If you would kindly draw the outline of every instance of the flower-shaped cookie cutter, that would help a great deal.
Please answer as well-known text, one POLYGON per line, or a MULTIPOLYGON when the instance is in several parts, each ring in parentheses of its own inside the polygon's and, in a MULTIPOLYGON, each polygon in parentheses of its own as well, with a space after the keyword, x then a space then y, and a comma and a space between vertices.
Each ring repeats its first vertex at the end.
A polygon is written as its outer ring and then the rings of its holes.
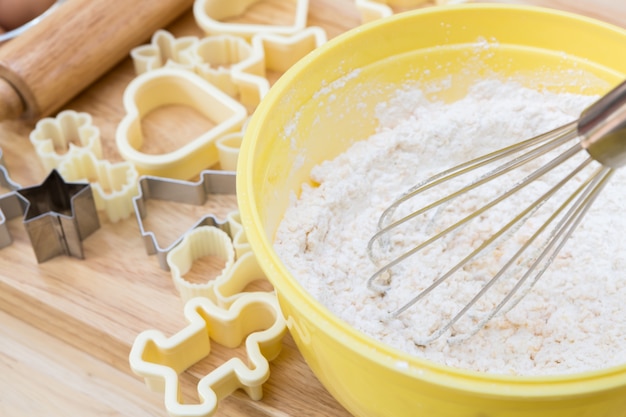
POLYGON ((104 212, 109 220, 114 223, 129 217, 134 211, 132 200, 137 193, 138 174, 134 166, 128 162, 112 163, 106 160, 97 159, 92 152, 75 152, 72 156, 65 159, 58 167, 59 172, 66 181, 89 181, 91 184, 97 210, 104 212))
MULTIPOLYGON (((148 230, 144 227, 143 220, 148 214, 146 204, 149 199, 163 200, 202 206, 211 194, 236 194, 236 173, 228 171, 204 170, 200 175, 200 180, 196 182, 178 180, 169 178, 150 176, 144 176, 139 179, 138 194, 132 199, 140 232, 148 255, 156 254, 161 268, 165 270, 169 270, 166 258, 168 253, 183 239, 184 234, 165 248, 160 247, 154 232, 148 230)), ((204 216, 193 225, 190 230, 206 225, 220 228, 230 234, 230 224, 229 220, 221 221, 211 214, 204 216)))
POLYGON ((150 330, 140 333, 134 341, 129 357, 130 368, 138 375, 142 376, 150 390, 164 392, 164 404, 169 415, 179 417, 209 417, 216 412, 219 401, 238 389, 242 389, 254 400, 261 400, 263 393, 263 384, 270 376, 269 362, 278 356, 282 348, 282 340, 286 332, 286 325, 275 296, 271 293, 248 293, 240 296, 227 308, 219 307, 208 298, 198 297, 186 302, 184 314, 189 324, 177 333, 168 338, 158 331, 150 330), (211 350, 211 340, 228 348, 236 348, 244 342, 247 354, 248 366, 240 358, 231 358, 200 379, 197 385, 200 402, 196 404, 183 404, 179 379, 180 374, 209 355, 211 350))
POLYGON ((249 39, 256 34, 261 33, 271 33, 283 35, 290 35, 306 28, 309 6, 309 0, 285 0, 285 2, 293 3, 294 13, 292 24, 285 25, 245 24, 224 22, 224 20, 240 16, 248 9, 261 0, 195 0, 193 8, 193 13, 197 24, 207 35, 224 34, 234 35, 249 39))
POLYGON ((130 55, 133 61, 135 72, 137 75, 163 67, 170 66, 191 70, 192 66, 185 63, 181 54, 186 50, 193 46, 199 41, 198 37, 192 36, 187 36, 176 38, 168 31, 161 29, 154 33, 149 44, 137 46, 130 51, 130 55))
POLYGON ((122 157, 133 164, 140 175, 157 176, 185 180, 195 177, 203 170, 218 162, 218 154, 215 143, 218 138, 226 134, 240 130, 247 117, 247 111, 244 106, 199 76, 189 71, 177 68, 162 68, 141 74, 131 81, 124 92, 123 100, 126 114, 118 126, 116 133, 116 142, 118 150, 122 157), (169 105, 181 105, 190 107, 213 122, 214 126, 188 143, 171 152, 160 154, 150 154, 140 151, 144 139, 141 124, 142 117, 159 107, 164 107, 169 105))
POLYGON ((93 125, 91 114, 69 110, 64 110, 55 117, 49 117, 39 120, 30 134, 29 138, 34 147, 35 151, 45 170, 51 170, 59 167, 62 162, 71 157, 77 152, 86 151, 92 153, 97 159, 102 158, 102 151, 100 133, 99 129, 93 125))

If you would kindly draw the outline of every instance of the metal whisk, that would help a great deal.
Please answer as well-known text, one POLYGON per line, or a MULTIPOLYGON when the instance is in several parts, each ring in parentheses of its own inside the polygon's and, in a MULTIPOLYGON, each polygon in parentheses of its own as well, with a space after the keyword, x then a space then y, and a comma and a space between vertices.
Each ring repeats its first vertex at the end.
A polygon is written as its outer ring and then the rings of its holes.
POLYGON ((428 335, 415 337, 416 345, 426 345, 450 331, 449 342, 465 340, 485 326, 495 315, 509 311, 516 305, 540 278, 569 238, 609 179, 614 170, 626 164, 626 80, 587 108, 576 121, 544 134, 466 162, 435 175, 416 185, 391 204, 380 217, 377 232, 368 243, 369 257, 381 267, 367 281, 369 289, 386 293, 393 287, 393 281, 408 279, 402 265, 418 254, 431 257, 451 251, 457 239, 467 238, 470 228, 479 237, 467 254, 458 255, 451 268, 441 270, 431 283, 423 284, 421 292, 407 295, 408 301, 391 313, 395 318, 414 306, 445 284, 485 257, 497 253, 497 261, 484 261, 478 268, 488 269, 497 263, 498 268, 475 287, 468 301, 435 325, 428 335), (495 232, 484 234, 482 223, 491 221, 490 211, 525 190, 529 199, 500 209, 506 212, 515 211, 495 232), (471 208, 442 225, 440 219, 450 217, 451 210, 462 204, 465 195, 471 208), (425 229, 409 248, 395 235, 410 236, 415 234, 409 224, 425 229), (494 300, 483 300, 497 284, 504 288, 494 300), (455 328, 463 317, 470 320, 469 330, 456 332, 455 328), (504 192, 495 193, 494 180, 505 184, 504 192), (466 317, 481 303, 482 314, 466 317), (549 186, 545 185, 547 174, 558 177, 549 186), (434 255, 423 255, 434 245, 440 245, 434 255), (531 232, 524 231, 528 224, 535 224, 531 232), (437 192, 442 189, 446 191, 446 196, 437 192))

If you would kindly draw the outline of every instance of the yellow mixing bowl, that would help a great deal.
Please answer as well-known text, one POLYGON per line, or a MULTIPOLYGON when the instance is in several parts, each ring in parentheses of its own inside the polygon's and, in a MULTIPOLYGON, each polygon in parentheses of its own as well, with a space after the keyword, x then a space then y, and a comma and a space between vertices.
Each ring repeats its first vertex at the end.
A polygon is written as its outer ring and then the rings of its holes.
POLYGON ((248 126, 242 145, 238 168, 237 190, 241 216, 253 249, 276 290, 291 332, 307 363, 331 394, 355 416, 475 416, 595 416, 626 416, 626 365, 582 374, 546 377, 499 376, 455 369, 410 356, 387 346, 355 330, 332 314, 304 290, 284 266, 272 248, 273 236, 293 193, 298 193, 313 166, 346 150, 352 142, 369 137, 376 128, 375 104, 388 99, 402 82, 409 80, 425 81, 451 79, 450 99, 462 94, 465 86, 474 79, 496 73, 519 78, 534 86, 601 94, 626 76, 626 31, 594 20, 562 12, 531 7, 478 4, 460 6, 433 7, 398 15, 359 27, 329 42, 300 61, 276 83, 256 111, 248 126))

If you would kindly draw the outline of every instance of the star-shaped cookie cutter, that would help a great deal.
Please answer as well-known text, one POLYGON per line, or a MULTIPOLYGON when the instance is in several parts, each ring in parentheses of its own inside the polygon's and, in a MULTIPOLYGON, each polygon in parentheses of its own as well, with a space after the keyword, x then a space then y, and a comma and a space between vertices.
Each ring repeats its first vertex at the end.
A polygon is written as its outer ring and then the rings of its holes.
POLYGON ((24 225, 28 234, 38 262, 40 263, 62 254, 84 259, 82 241, 98 229, 100 225, 90 184, 65 182, 57 170, 52 170, 48 176, 40 185, 17 189, 15 192, 25 201, 24 225))
MULTIPOLYGON (((138 194, 132 199, 140 232, 148 255, 156 254, 160 265, 163 270, 169 270, 166 258, 168 253, 183 239, 184 234, 165 248, 160 247, 154 232, 145 229, 143 221, 148 214, 146 204, 149 199, 162 200, 201 206, 206 202, 210 194, 236 194, 236 173, 229 171, 205 170, 200 173, 200 180, 196 182, 178 180, 169 178, 150 176, 144 176, 139 179, 138 194)), ((230 224, 228 220, 222 221, 212 214, 204 216, 192 226, 191 230, 201 226, 214 226, 230 234, 230 224)))
POLYGON ((142 376, 150 390, 164 393, 164 404, 169 415, 179 417, 209 417, 216 412, 219 401, 238 389, 242 389, 254 400, 261 400, 263 393, 263 384, 270 376, 269 362, 278 356, 282 348, 282 340, 286 332, 286 324, 279 307, 277 299, 273 293, 250 293, 241 295, 226 309, 219 307, 208 298, 196 297, 185 304, 184 313, 189 325, 167 339, 160 331, 150 330, 140 333, 134 341, 129 357, 130 368, 138 375, 142 376), (244 342, 247 354, 248 366, 239 357, 230 359, 200 379, 197 385, 200 402, 196 404, 183 404, 179 377, 181 373, 210 354, 211 340, 228 348, 236 348, 244 342))

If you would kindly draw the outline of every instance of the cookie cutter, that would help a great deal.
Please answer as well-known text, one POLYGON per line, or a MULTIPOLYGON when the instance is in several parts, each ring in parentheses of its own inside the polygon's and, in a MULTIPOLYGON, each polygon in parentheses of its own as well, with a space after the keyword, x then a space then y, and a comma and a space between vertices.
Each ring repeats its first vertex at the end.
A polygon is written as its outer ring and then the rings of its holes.
POLYGON ((247 110, 238 102, 199 76, 189 71, 176 68, 161 68, 141 74, 131 81, 124 92, 123 102, 127 113, 118 126, 116 133, 116 142, 118 150, 122 157, 133 164, 140 175, 157 176, 185 180, 195 177, 203 170, 219 162, 215 143, 216 139, 226 134, 239 130, 247 117, 247 110), (148 154, 140 151, 144 139, 141 127, 141 118, 155 109, 169 105, 181 105, 191 107, 213 122, 215 126, 172 152, 161 154, 148 154))
POLYGON ((38 262, 40 263, 62 254, 84 259, 82 241, 98 229, 100 225, 90 184, 65 182, 57 170, 52 170, 45 180, 40 185, 17 189, 16 193, 25 201, 24 225, 28 234, 38 262))
POLYGON ((6 223, 12 219, 23 215, 26 207, 26 202, 15 191, 22 187, 18 183, 12 180, 4 161, 3 150, 0 147, 0 187, 9 191, 5 193, 0 193, 0 249, 10 245, 13 240, 6 223))
POLYGON ((311 26, 287 35, 280 35, 273 33, 259 33, 252 38, 252 44, 254 48, 263 51, 263 55, 265 60, 265 67, 270 70, 284 72, 303 57, 326 42, 327 38, 326 31, 320 27, 311 26))
MULTIPOLYGON (((361 15, 362 24, 393 15, 394 13, 392 7, 398 7, 407 9, 425 5, 429 0, 355 0, 355 4, 361 15)), ((466 3, 470 0, 435 0, 435 5, 457 4, 466 3)))
POLYGON ((207 35, 226 34, 238 36, 249 39, 256 34, 261 33, 271 33, 283 35, 291 35, 305 28, 307 23, 307 19, 309 7, 309 0, 289 0, 289 2, 294 4, 295 9, 292 24, 290 25, 275 25, 228 23, 223 21, 240 15, 260 0, 195 0, 193 8, 194 17, 197 24, 207 35))
POLYGON ((97 159, 92 152, 76 152, 70 157, 65 159, 59 166, 58 170, 66 181, 87 181, 91 183, 96 209, 105 213, 108 220, 114 223, 127 218, 131 215, 134 209, 132 199, 138 192, 137 188, 138 174, 134 166, 128 162, 112 163, 106 160, 97 159))
MULTIPOLYGON (((139 179, 138 188, 138 194, 132 199, 140 232, 148 255, 156 254, 160 267, 164 270, 169 270, 166 257, 169 252, 183 239, 184 234, 165 248, 161 248, 153 231, 146 230, 143 224, 143 220, 148 214, 146 204, 149 199, 170 201, 201 206, 206 202, 210 194, 236 194, 236 173, 228 171, 204 170, 200 175, 200 180, 196 182, 178 180, 169 178, 150 176, 144 176, 139 179)), ((204 216, 193 225, 190 230, 203 226, 214 226, 230 234, 230 224, 229 220, 221 221, 211 214, 204 216)))
POLYGON ((186 302, 184 310, 184 315, 189 324, 177 333, 167 339, 160 331, 150 330, 140 333, 134 341, 129 357, 130 366, 134 373, 144 378, 146 384, 152 391, 164 392, 164 406, 169 415, 179 417, 211 417, 217 410, 218 402, 238 389, 242 389, 254 400, 262 400, 264 383, 268 380, 270 372, 269 362, 278 356, 282 348, 282 340, 286 332, 286 325, 274 293, 247 293, 238 298, 226 309, 218 306, 208 298, 198 297, 186 302), (200 402, 196 404, 183 404, 178 375, 211 354, 211 340, 228 348, 235 348, 244 343, 249 365, 234 356, 201 378, 196 386, 200 402))
POLYGON ((102 148, 99 128, 93 125, 91 114, 70 110, 64 110, 55 117, 49 117, 39 120, 30 134, 29 138, 40 161, 46 171, 58 168, 61 163, 72 156, 77 152, 87 151, 92 153, 98 159, 102 158, 102 148))
POLYGON ((246 286, 254 281, 266 278, 249 246, 241 225, 238 212, 232 212, 228 217, 231 233, 229 234, 214 226, 202 226, 188 231, 178 245, 169 252, 166 259, 175 286, 184 303, 195 297, 207 297, 221 306, 228 306, 243 293, 246 286), (214 277, 208 276, 205 282, 189 282, 185 276, 191 269, 195 261, 208 255, 217 257, 224 261, 219 272, 214 277))
POLYGON ((160 68, 170 66, 192 70, 192 65, 186 64, 181 56, 182 52, 194 46, 200 39, 194 36, 187 36, 176 38, 169 32, 160 28, 153 34, 150 44, 142 45, 133 48, 130 53, 134 66, 135 72, 137 75, 160 68))
POLYGON ((193 67, 194 72, 234 98, 236 98, 251 111, 256 107, 269 90, 269 83, 265 76, 265 62, 263 52, 255 48, 244 39, 238 36, 226 34, 208 36, 200 40, 192 46, 181 53, 181 58, 184 63, 193 67))

